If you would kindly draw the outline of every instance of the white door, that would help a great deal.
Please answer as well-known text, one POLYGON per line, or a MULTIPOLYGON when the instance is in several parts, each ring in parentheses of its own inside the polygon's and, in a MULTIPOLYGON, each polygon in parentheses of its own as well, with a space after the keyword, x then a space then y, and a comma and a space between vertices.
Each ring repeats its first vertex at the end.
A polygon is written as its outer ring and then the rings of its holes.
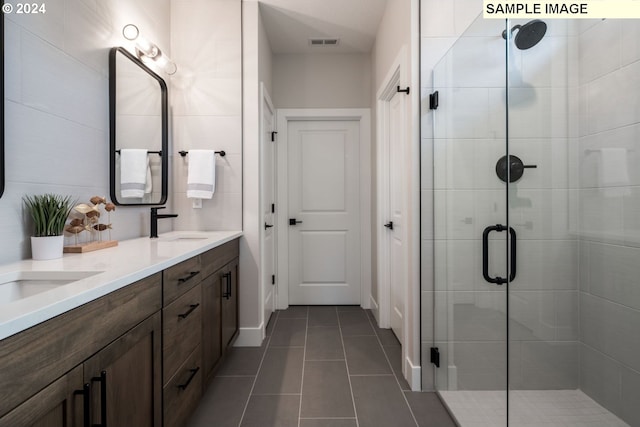
POLYGON ((266 326, 275 307, 275 299, 276 248, 275 229, 276 224, 275 211, 275 203, 276 185, 275 166, 276 162, 274 142, 275 118, 275 111, 263 87, 262 92, 262 133, 260 142, 261 146, 261 205, 263 219, 262 254, 262 276, 264 315, 264 325, 266 326))
POLYGON ((405 302, 404 293, 406 279, 405 274, 405 247, 404 236, 405 232, 404 203, 406 188, 403 177, 403 168, 405 140, 404 136, 405 98, 403 93, 396 93, 390 101, 388 111, 389 148, 388 152, 389 170, 388 192, 389 196, 389 220, 393 225, 388 227, 389 237, 389 270, 390 296, 390 322, 393 332, 402 344, 402 332, 405 302))
POLYGON ((303 120, 288 122, 288 203, 289 223, 296 221, 289 226, 289 305, 323 304, 361 304, 360 291, 360 184, 359 180, 360 134, 358 121, 324 121, 303 120))

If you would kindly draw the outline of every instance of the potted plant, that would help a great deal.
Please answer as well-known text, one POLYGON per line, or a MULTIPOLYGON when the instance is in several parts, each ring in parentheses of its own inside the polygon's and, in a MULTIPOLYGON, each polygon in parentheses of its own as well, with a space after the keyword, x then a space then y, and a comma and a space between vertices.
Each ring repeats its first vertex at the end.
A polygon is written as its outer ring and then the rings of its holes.
POLYGON ((34 222, 35 228, 35 234, 31 237, 32 257, 35 260, 42 260, 62 258, 64 239, 64 231, 65 223, 73 205, 70 196, 66 197, 54 194, 43 194, 45 195, 25 196, 23 200, 34 222))

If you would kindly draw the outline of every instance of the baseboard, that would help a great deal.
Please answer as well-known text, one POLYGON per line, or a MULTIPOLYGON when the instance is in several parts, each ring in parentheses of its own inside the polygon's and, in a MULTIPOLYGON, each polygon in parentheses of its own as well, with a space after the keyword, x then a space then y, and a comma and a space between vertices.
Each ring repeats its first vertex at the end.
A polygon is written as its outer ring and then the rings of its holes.
POLYGON ((405 360, 406 372, 409 374, 407 379, 412 391, 421 391, 421 366, 414 366, 408 356, 405 360))
POLYGON ((238 337, 234 345, 236 347, 260 347, 262 344, 264 336, 264 326, 262 323, 259 327, 253 328, 240 328, 238 337))
POLYGON ((375 300, 371 294, 370 299, 370 308, 378 325, 380 324, 379 311, 379 306, 377 302, 375 300))

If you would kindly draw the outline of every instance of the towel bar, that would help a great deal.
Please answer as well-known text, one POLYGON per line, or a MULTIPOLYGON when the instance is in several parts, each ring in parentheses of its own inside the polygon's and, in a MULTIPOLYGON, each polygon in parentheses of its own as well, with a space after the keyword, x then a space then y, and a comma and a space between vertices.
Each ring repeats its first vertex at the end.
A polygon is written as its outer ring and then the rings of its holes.
MULTIPOLYGON (((224 157, 226 156, 226 152, 224 151, 216 151, 213 153, 218 154, 222 157, 224 157)), ((184 151, 179 151, 179 154, 183 157, 185 157, 188 153, 188 151, 186 151, 182 150, 184 151)))
MULTIPOLYGON (((159 154, 157 155, 162 156, 162 151, 148 151, 148 154, 159 154)), ((120 154, 121 150, 115 150, 116 153, 120 154)))

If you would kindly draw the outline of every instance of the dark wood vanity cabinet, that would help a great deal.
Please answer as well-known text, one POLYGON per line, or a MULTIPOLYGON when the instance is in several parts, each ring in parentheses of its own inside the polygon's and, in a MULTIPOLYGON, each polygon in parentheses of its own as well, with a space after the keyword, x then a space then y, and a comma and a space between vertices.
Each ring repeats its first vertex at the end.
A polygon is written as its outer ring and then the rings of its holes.
POLYGON ((103 349, 84 363, 84 384, 91 384, 91 425, 96 426, 147 427, 160 427, 162 418, 160 394, 160 368, 161 354, 160 349, 161 323, 160 314, 156 313, 103 349))
POLYGON ((163 322, 163 387, 164 427, 181 427, 200 400, 202 389, 202 360, 200 347, 202 314, 201 265, 200 256, 196 256, 164 271, 163 285, 164 303, 162 312, 163 322))
POLYGON ((89 390, 84 388, 82 367, 78 366, 63 376, 9 413, 0 419, 0 426, 5 427, 27 426, 38 427, 82 427, 87 424, 83 423, 84 409, 84 395, 89 390))
POLYGON ((224 267, 224 279, 221 283, 222 305, 221 310, 222 350, 223 354, 227 349, 232 344, 238 333, 238 259, 236 258, 224 267))
POLYGON ((202 352, 204 372, 204 387, 208 384, 227 350, 231 345, 238 334, 238 263, 239 251, 238 240, 234 240, 210 251, 202 255, 202 267, 207 275, 202 282, 202 301, 203 305, 202 328, 202 352))
POLYGON ((159 311, 161 306, 161 274, 156 274, 128 286, 1 341, 0 348, 0 427, 30 426, 81 426, 97 424, 106 416, 111 426, 128 427, 160 427, 162 422, 161 411, 161 332, 159 311))
POLYGON ((239 247, 236 239, 19 333, 0 341, 0 427, 78 427, 104 425, 111 427, 180 427, 186 423, 199 402, 203 390, 238 333, 238 263, 239 247))

